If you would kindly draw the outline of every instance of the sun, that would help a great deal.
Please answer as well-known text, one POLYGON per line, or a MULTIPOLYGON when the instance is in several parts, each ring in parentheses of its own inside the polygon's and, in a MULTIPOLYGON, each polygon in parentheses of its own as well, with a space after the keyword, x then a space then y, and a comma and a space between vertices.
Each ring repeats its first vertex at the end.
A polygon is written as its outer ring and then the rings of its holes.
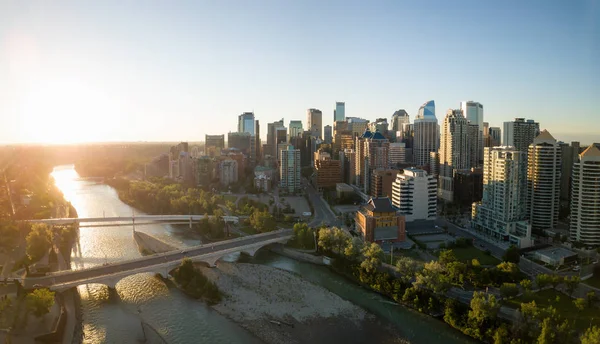
POLYGON ((68 143, 89 142, 97 139, 97 127, 100 120, 99 108, 102 108, 100 94, 86 83, 74 78, 59 78, 40 81, 31 86, 28 91, 24 93, 21 100, 23 119, 27 121, 23 127, 25 131, 24 135, 34 142, 58 144, 59 143, 68 143))

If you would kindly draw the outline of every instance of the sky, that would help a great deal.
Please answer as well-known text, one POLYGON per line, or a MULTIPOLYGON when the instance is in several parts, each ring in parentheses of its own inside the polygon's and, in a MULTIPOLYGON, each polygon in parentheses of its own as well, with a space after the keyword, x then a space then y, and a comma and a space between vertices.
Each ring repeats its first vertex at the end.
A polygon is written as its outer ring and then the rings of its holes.
POLYGON ((596 106, 600 98, 600 0, 544 1, 313 1, 269 0, 243 1, 1 1, 0 11, 0 143, 40 142, 59 143, 102 141, 202 141, 205 134, 219 134, 237 130, 237 115, 252 110, 261 124, 263 140, 266 136, 266 124, 283 118, 287 126, 290 120, 301 119, 306 127, 306 108, 317 108, 323 111, 323 125, 331 124, 336 101, 346 101, 346 115, 369 119, 388 118, 398 109, 406 109, 413 120, 420 105, 432 98, 436 103, 436 114, 440 123, 449 108, 459 108, 460 101, 473 100, 484 104, 484 121, 495 127, 516 117, 533 118, 558 139, 563 141, 600 142, 600 112, 596 106))

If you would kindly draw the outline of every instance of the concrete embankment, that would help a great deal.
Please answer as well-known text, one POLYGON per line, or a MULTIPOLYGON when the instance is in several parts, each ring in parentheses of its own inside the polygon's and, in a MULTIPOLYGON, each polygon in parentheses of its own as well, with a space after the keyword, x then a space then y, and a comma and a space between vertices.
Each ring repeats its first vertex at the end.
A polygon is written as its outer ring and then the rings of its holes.
POLYGON ((303 252, 299 250, 288 248, 282 245, 273 245, 270 249, 274 252, 283 256, 285 256, 296 260, 303 261, 319 265, 325 265, 323 256, 316 256, 309 253, 303 252))
POLYGON ((148 234, 142 232, 136 231, 134 234, 134 238, 139 249, 142 254, 148 254, 161 253, 176 250, 179 248, 171 244, 165 242, 148 234))

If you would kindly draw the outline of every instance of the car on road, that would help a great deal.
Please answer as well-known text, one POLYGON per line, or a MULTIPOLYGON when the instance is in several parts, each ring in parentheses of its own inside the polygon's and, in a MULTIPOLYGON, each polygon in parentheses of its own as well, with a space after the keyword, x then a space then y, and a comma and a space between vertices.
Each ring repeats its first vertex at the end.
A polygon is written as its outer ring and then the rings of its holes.
POLYGON ((578 272, 576 271, 580 271, 581 267, 580 269, 580 266, 576 266, 571 270, 578 272))

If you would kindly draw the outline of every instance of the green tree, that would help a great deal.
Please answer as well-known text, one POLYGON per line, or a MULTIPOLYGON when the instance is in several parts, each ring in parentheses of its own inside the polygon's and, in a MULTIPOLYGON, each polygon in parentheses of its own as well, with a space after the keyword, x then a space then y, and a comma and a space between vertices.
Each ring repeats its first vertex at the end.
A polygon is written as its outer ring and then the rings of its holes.
POLYGON ((519 263, 520 259, 520 252, 518 248, 512 244, 505 252, 503 256, 503 261, 507 262, 511 262, 516 264, 519 263))
POLYGON ((494 333, 493 338, 493 343, 496 344, 509 344, 510 342, 510 338, 509 334, 510 334, 506 324, 502 324, 494 333))
POLYGON ((363 246, 364 248, 364 241, 357 237, 355 237, 350 240, 348 245, 346 247, 344 253, 345 256, 352 260, 354 260, 358 258, 362 252, 363 246))
POLYGON ((496 299, 494 295, 475 291, 470 304, 470 309, 468 313, 468 321, 469 327, 466 332, 478 339, 482 340, 486 331, 496 319, 500 307, 500 303, 496 299))
POLYGON ((571 296, 577 288, 579 285, 580 281, 580 277, 578 276, 568 276, 564 278, 564 282, 566 290, 569 296, 571 296))
POLYGON ((4 250, 5 252, 9 252, 15 248, 19 235, 19 228, 14 222, 5 220, 0 220, 0 250, 4 250))
POLYGON ((503 297, 510 299, 518 295, 519 291, 518 286, 514 283, 503 283, 501 287, 500 286, 500 291, 503 297))
POLYGON ((26 240, 27 245, 26 248, 26 252, 28 257, 31 262, 36 262, 39 260, 47 253, 51 246, 51 233, 48 225, 44 224, 33 224, 30 233, 27 235, 26 240))
POLYGON ((425 263, 424 267, 422 271, 416 275, 416 279, 413 285, 418 288, 422 288, 430 290, 437 294, 443 294, 450 288, 450 283, 448 279, 444 273, 444 269, 441 264, 437 261, 432 261, 428 263, 425 263))
POLYGON ((250 217, 250 223, 258 232, 263 233, 272 231, 276 229, 277 225, 274 217, 267 211, 261 211, 256 209, 250 217))
POLYGON ((421 266, 418 262, 411 258, 407 257, 400 257, 396 263, 396 267, 401 275, 402 275, 401 279, 406 283, 410 282, 415 277, 416 273, 421 271, 421 266))
POLYGON ((537 285, 539 289, 543 289, 551 284, 552 280, 552 279, 551 275, 545 274, 537 274, 535 278, 536 285, 537 285))
POLYGON ((553 275, 551 275, 550 282, 553 288, 556 289, 562 282, 563 284, 564 279, 562 276, 555 274, 553 275))
POLYGON ((594 326, 589 328, 585 331, 585 332, 581 337, 581 344, 600 344, 600 327, 594 326))
POLYGON ((526 293, 528 293, 531 291, 532 287, 532 281, 528 279, 524 279, 519 282, 519 283, 522 288, 523 288, 526 293))
POLYGON ((329 228, 323 227, 319 229, 318 234, 318 245, 320 249, 326 252, 333 252, 334 242, 333 230, 332 232, 329 228))
POLYGON ((460 314, 458 312, 458 308, 459 306, 457 301, 453 299, 448 298, 445 303, 444 312, 444 321, 453 327, 459 329, 462 327, 460 314))
POLYGON ((26 301, 28 308, 32 311, 35 316, 40 317, 49 312, 55 301, 55 293, 47 289, 43 288, 41 289, 37 289, 32 292, 26 296, 26 301))
POLYGON ((467 266, 465 263, 457 261, 452 261, 447 263, 445 267, 446 267, 447 275, 451 283, 462 288, 464 285, 467 274, 467 266))
POLYGON ((442 266, 446 266, 450 263, 458 261, 453 251, 451 250, 441 250, 439 254, 439 258, 438 260, 442 266))
POLYGON ((374 272, 380 264, 383 256, 383 252, 381 248, 378 244, 374 243, 365 243, 362 250, 362 254, 364 258, 360 265, 362 269, 368 272, 374 272))
POLYGON ((598 299, 595 292, 594 291, 590 291, 586 294, 586 298, 588 305, 589 308, 593 307, 595 303, 598 299))
POLYGON ((574 300, 573 301, 573 302, 575 306, 579 311, 583 311, 585 308, 587 304, 586 300, 582 298, 578 298, 574 300))

